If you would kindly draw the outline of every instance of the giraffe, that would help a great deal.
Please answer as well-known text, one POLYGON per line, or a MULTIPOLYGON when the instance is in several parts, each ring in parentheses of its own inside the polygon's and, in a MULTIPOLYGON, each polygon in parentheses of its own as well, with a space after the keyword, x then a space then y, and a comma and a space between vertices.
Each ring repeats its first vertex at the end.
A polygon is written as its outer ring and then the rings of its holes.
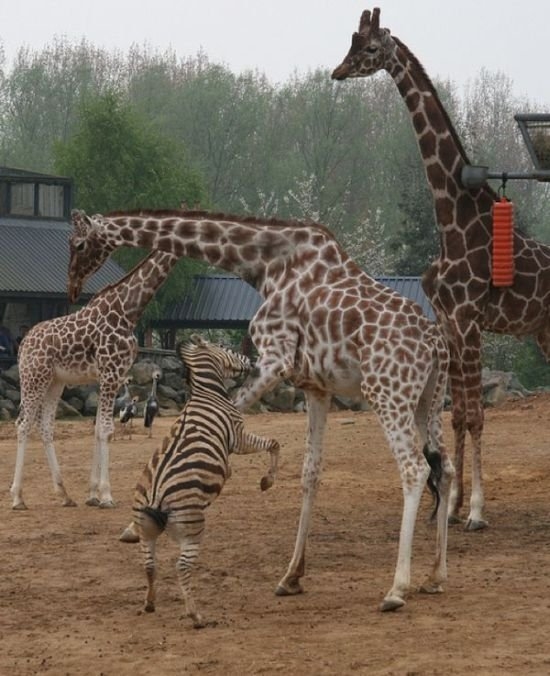
POLYGON ((119 281, 102 289, 83 307, 74 313, 42 322, 32 327, 21 344, 18 359, 21 396, 20 412, 17 421, 17 452, 14 478, 11 488, 14 510, 27 510, 22 491, 24 457, 28 437, 35 422, 38 426, 52 476, 55 491, 60 495, 64 506, 76 506, 65 489, 55 451, 53 440, 55 415, 58 401, 65 385, 99 381, 99 397, 95 428, 95 443, 91 472, 89 497, 85 504, 106 508, 114 507, 109 480, 109 457, 108 438, 114 430, 113 411, 116 395, 137 355, 137 341, 134 335, 134 329, 145 307, 178 260, 172 254, 157 251, 151 253, 119 281))
POLYGON ((300 579, 305 574, 305 549, 314 499, 319 485, 323 452, 322 439, 333 392, 367 400, 375 411, 397 463, 401 479, 404 503, 393 585, 382 601, 381 610, 394 610, 403 605, 410 588, 411 547, 417 511, 427 476, 438 485, 440 504, 437 514, 436 556, 423 591, 440 592, 446 579, 447 505, 454 470, 442 439, 440 417, 448 368, 448 349, 439 328, 424 316, 419 306, 372 279, 353 262, 324 225, 246 218, 203 212, 149 211, 90 216, 75 210, 72 215, 74 229, 70 239, 69 298, 78 298, 84 280, 103 263, 112 250, 120 246, 141 246, 207 261, 214 266, 233 272, 255 287, 264 300, 250 324, 249 333, 258 353, 257 378, 248 379, 236 395, 235 404, 242 411, 279 382, 287 378, 304 390, 307 401, 308 428, 302 475, 302 506, 294 551, 286 572, 275 590, 279 596, 301 593, 300 579))
POLYGON ((380 25, 380 9, 362 12, 358 31, 353 34, 351 48, 341 64, 332 72, 332 78, 338 80, 354 77, 366 77, 385 69, 395 82, 409 112, 433 198, 441 245, 439 258, 430 265, 423 277, 423 287, 432 304, 449 346, 451 356, 449 378, 452 400, 452 424, 454 432, 456 474, 449 503, 449 520, 457 524, 464 497, 463 478, 463 462, 466 436, 468 432, 472 442, 472 483, 469 513, 464 528, 470 531, 482 529, 488 525, 483 513, 484 505, 481 453, 481 443, 484 420, 481 377, 481 337, 484 330, 519 337, 533 335, 546 357, 550 357, 550 323, 548 317, 550 298, 550 248, 516 230, 514 235, 515 278, 512 287, 497 288, 491 284, 492 206, 497 196, 487 183, 478 189, 466 189, 461 181, 461 169, 470 162, 433 84, 418 60, 404 43, 380 25))

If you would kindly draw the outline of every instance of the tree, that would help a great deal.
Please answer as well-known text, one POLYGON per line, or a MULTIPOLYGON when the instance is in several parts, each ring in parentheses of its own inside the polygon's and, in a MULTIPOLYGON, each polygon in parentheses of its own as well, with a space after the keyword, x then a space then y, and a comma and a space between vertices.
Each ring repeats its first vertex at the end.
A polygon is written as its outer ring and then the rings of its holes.
MULTIPOLYGON (((74 178, 76 185, 76 202, 80 208, 91 213, 142 208, 179 208, 182 201, 192 204, 206 202, 206 191, 197 172, 188 166, 182 146, 170 141, 140 116, 118 96, 112 92, 90 99, 82 106, 79 129, 68 141, 56 143, 54 151, 56 172, 74 178)), ((159 316, 162 307, 181 296, 192 275, 202 267, 200 263, 183 258, 175 267, 169 278, 146 309, 140 324, 141 329, 148 319, 159 316)), ((116 254, 117 261, 128 270, 144 256, 144 251, 129 248, 119 250, 116 254)))
POLYGON ((190 204, 206 201, 206 192, 198 173, 187 164, 183 147, 168 139, 144 119, 138 116, 130 106, 114 93, 109 93, 88 99, 81 110, 79 127, 74 135, 65 142, 57 142, 54 147, 55 171, 74 178, 76 185, 76 196, 79 207, 92 212, 102 212, 117 209, 148 208, 177 208, 183 200, 190 204))

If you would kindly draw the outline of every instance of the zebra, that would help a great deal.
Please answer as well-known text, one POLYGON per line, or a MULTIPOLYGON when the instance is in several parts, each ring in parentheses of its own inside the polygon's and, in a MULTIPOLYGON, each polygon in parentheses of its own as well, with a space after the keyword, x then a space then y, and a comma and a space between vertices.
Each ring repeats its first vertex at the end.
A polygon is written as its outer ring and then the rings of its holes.
POLYGON ((190 343, 179 344, 177 350, 185 366, 185 375, 190 392, 190 396, 170 432, 147 464, 135 490, 133 508, 133 521, 120 538, 124 541, 135 541, 131 536, 131 530, 138 535, 144 562, 148 586, 144 608, 146 612, 155 612, 155 550, 157 537, 164 531, 181 546, 176 568, 187 616, 191 618, 195 628, 204 627, 205 623, 195 604, 190 587, 191 573, 197 558, 205 524, 204 511, 220 493, 226 480, 230 475, 229 454, 233 452, 241 454, 265 451, 270 452, 270 467, 260 483, 261 490, 265 490, 272 486, 276 475, 279 455, 279 444, 276 440, 261 437, 245 431, 243 417, 231 401, 224 383, 224 379, 250 370, 250 361, 245 356, 213 344, 195 335, 190 343))

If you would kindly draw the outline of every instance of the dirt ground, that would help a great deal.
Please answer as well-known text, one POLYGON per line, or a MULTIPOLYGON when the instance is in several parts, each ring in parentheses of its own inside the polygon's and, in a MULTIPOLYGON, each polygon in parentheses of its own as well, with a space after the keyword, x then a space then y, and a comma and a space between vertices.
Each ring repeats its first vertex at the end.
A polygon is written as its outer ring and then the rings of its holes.
MULTIPOLYGON (((487 411, 484 462, 488 529, 470 534, 453 525, 449 539, 449 578, 444 595, 414 594, 399 612, 383 614, 377 608, 393 578, 401 510, 401 494, 397 470, 373 413, 331 413, 327 432, 325 466, 308 544, 304 595, 280 598, 273 593, 292 553, 301 500, 300 481, 305 424, 304 414, 247 415, 249 430, 278 438, 283 446, 279 479, 271 490, 261 494, 258 483, 267 464, 267 456, 232 456, 233 475, 207 515, 207 526, 194 586, 199 606, 212 626, 195 631, 184 616, 175 575, 176 546, 165 537, 160 540, 157 612, 149 615, 142 611, 146 583, 138 546, 118 542, 120 532, 129 520, 132 489, 144 462, 173 421, 169 418, 158 419, 150 440, 138 424, 133 438, 111 443, 111 482, 117 509, 101 510, 85 506, 92 442, 92 420, 57 423, 57 450, 69 494, 79 503, 77 508, 62 508, 53 493, 45 459, 39 441, 34 438, 28 449, 24 490, 28 511, 12 512, 9 492, 15 457, 15 435, 12 423, 0 423, 1 537, 0 676, 47 675, 166 676, 186 674, 244 675, 439 674, 550 674, 550 450, 548 443, 550 396, 539 395, 487 411)), ((426 491, 417 525, 413 558, 413 583, 420 584, 432 563, 435 527, 427 521, 432 504, 426 491)), ((445 414, 446 440, 452 443, 449 414, 445 414)))

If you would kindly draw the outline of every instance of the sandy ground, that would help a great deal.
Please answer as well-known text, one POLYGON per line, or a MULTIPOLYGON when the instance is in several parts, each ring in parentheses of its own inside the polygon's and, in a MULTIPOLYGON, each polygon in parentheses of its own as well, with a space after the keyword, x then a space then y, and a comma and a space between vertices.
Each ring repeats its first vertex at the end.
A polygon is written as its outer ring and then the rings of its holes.
MULTIPOLYGON (((111 447, 111 481, 117 509, 101 510, 85 506, 92 442, 92 420, 57 423, 57 449, 67 488, 79 506, 65 509, 56 502, 40 442, 34 438, 28 449, 24 490, 28 511, 12 512, 9 492, 15 456, 14 425, 0 423, 0 476, 2 480, 0 654, 0 676, 47 675, 166 676, 185 674, 282 674, 286 675, 401 674, 411 676, 430 674, 550 674, 550 451, 547 438, 550 397, 541 395, 487 411, 485 441, 486 514, 491 527, 481 532, 465 533, 460 526, 451 527, 449 542, 449 578, 444 595, 414 594, 399 612, 384 614, 376 609, 392 582, 401 512, 401 494, 397 470, 372 413, 331 413, 327 434, 325 467, 308 544, 304 595, 280 598, 273 593, 292 553, 300 505, 300 479, 305 423, 303 413, 247 416, 249 430, 278 438, 283 446, 279 480, 270 491, 261 494, 258 485, 268 459, 261 456, 233 456, 233 475, 208 513, 206 533, 194 585, 199 606, 212 626, 196 631, 184 616, 175 575, 176 546, 164 536, 159 542, 159 576, 156 614, 143 613, 145 578, 138 546, 119 543, 118 536, 129 520, 132 489, 143 464, 173 421, 159 418, 150 440, 139 425, 132 440, 114 441, 111 447)), ((413 583, 421 583, 430 566, 434 549, 434 526, 427 521, 432 502, 426 491, 417 525, 413 562, 413 583)), ((449 414, 445 414, 446 439, 451 443, 449 414)))

